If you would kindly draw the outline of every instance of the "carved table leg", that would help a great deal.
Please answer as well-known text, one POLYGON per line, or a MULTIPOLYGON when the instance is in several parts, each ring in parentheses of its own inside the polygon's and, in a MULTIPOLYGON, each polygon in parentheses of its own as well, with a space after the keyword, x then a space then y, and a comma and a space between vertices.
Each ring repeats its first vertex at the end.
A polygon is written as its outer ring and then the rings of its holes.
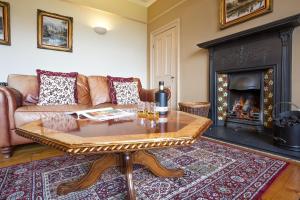
POLYGON ((140 164, 145 166, 155 175, 159 177, 180 177, 184 175, 184 171, 181 169, 168 169, 161 165, 154 155, 151 153, 147 151, 137 151, 132 155, 134 164, 140 164))
POLYGON ((113 154, 106 154, 100 159, 95 161, 92 165, 88 173, 83 177, 78 180, 72 182, 60 184, 57 189, 57 194, 60 195, 65 195, 69 193, 87 188, 92 185, 98 181, 102 173, 107 169, 111 167, 116 166, 119 164, 119 158, 117 155, 113 154))
POLYGON ((125 175, 126 175, 126 166, 125 153, 121 153, 119 157, 119 162, 120 172, 125 175))
POLYGON ((130 200, 134 200, 136 199, 134 187, 133 182, 132 171, 133 173, 133 165, 131 155, 131 153, 127 152, 129 153, 124 153, 124 160, 125 168, 128 190, 128 199, 130 200))
POLYGON ((57 191, 57 195, 65 195, 69 193, 84 189, 92 185, 97 182, 104 171, 109 168, 116 166, 120 166, 121 170, 125 175, 127 180, 128 192, 128 196, 130 200, 134 200, 136 199, 134 187, 133 182, 133 175, 132 177, 133 169, 133 164, 140 164, 145 166, 155 175, 161 177, 181 177, 184 173, 182 169, 168 169, 161 165, 154 155, 149 152, 145 151, 137 151, 133 153, 129 152, 118 154, 105 154, 101 159, 94 161, 88 173, 83 177, 78 180, 67 183, 63 183, 58 186, 57 191))

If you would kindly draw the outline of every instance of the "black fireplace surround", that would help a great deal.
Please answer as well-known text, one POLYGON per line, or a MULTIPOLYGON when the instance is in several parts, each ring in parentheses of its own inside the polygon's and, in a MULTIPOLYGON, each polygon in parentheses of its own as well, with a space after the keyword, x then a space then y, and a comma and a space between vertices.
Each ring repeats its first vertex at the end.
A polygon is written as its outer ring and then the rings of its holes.
MULTIPOLYGON (((210 84, 211 117, 215 125, 224 125, 224 121, 218 120, 217 113, 217 74, 228 74, 229 82, 229 90, 234 89, 237 91, 253 90, 261 99, 261 91, 263 82, 260 77, 262 71, 269 69, 273 69, 274 77, 274 90, 273 105, 275 115, 290 109, 287 104, 283 104, 276 106, 279 102, 291 102, 291 84, 292 62, 292 37, 294 28, 300 25, 300 14, 289 17, 261 26, 257 27, 231 35, 199 44, 198 47, 209 49, 210 84), (244 77, 243 82, 241 77, 234 77, 237 73, 244 77), (246 74, 253 74, 252 78, 246 74), (229 80, 232 76, 233 80, 229 80)), ((253 99, 259 97, 254 95, 253 99)), ((262 109, 262 104, 260 103, 260 109, 262 109)), ((263 124, 262 120, 259 124, 263 124)), ((229 105, 230 103, 230 96, 229 99, 229 105)))

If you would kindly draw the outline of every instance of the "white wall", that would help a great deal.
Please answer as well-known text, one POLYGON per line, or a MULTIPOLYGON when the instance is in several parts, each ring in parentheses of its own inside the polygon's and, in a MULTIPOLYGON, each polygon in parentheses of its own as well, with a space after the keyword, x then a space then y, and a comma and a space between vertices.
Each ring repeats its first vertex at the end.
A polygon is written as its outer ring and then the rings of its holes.
POLYGON ((146 61, 147 41, 147 28, 146 24, 134 21, 109 13, 57 0, 5 0, 10 3, 11 9, 11 46, 0 45, 0 81, 6 81, 7 75, 12 73, 27 74, 35 74, 35 70, 39 68, 47 70, 68 72, 75 71, 87 75, 135 76, 141 78, 142 84, 146 87, 147 79, 147 65, 146 61), (74 30, 73 37, 73 53, 69 53, 42 49, 37 49, 37 9, 41 9, 50 12, 73 17, 73 26, 74 30), (105 35, 98 35, 93 31, 92 27, 98 24, 106 24, 109 30, 105 35))

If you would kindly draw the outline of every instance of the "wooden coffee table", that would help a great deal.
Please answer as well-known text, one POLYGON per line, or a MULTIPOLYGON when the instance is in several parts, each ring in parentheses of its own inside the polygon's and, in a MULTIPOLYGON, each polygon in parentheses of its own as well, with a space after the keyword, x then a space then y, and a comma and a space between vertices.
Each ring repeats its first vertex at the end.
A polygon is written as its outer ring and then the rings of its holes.
POLYGON ((154 155, 146 150, 157 148, 165 148, 189 145, 193 144, 212 123, 210 119, 205 118, 178 111, 171 111, 165 119, 160 119, 160 122, 151 122, 145 119, 141 119, 135 116, 130 118, 126 118, 101 122, 88 120, 77 120, 74 116, 59 114, 50 114, 42 119, 27 124, 17 129, 17 134, 30 139, 36 142, 47 145, 70 154, 82 155, 95 154, 103 154, 101 159, 94 161, 88 173, 78 180, 71 182, 59 185, 57 191, 58 195, 63 195, 87 188, 97 182, 104 171, 109 168, 118 165, 126 176, 128 188, 129 199, 135 199, 135 193, 132 176, 133 168, 133 164, 145 165, 154 175, 162 177, 181 177, 184 173, 182 169, 168 169, 161 165, 154 155))

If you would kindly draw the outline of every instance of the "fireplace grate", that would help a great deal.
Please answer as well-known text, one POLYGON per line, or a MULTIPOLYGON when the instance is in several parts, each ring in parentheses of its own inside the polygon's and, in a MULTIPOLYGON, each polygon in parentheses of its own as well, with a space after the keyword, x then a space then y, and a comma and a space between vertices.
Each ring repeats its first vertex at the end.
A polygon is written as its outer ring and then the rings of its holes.
POLYGON ((229 113, 228 111, 228 118, 231 119, 247 120, 252 121, 260 122, 260 117, 261 113, 259 112, 254 112, 250 113, 248 112, 244 112, 238 113, 234 111, 230 111, 229 113))

